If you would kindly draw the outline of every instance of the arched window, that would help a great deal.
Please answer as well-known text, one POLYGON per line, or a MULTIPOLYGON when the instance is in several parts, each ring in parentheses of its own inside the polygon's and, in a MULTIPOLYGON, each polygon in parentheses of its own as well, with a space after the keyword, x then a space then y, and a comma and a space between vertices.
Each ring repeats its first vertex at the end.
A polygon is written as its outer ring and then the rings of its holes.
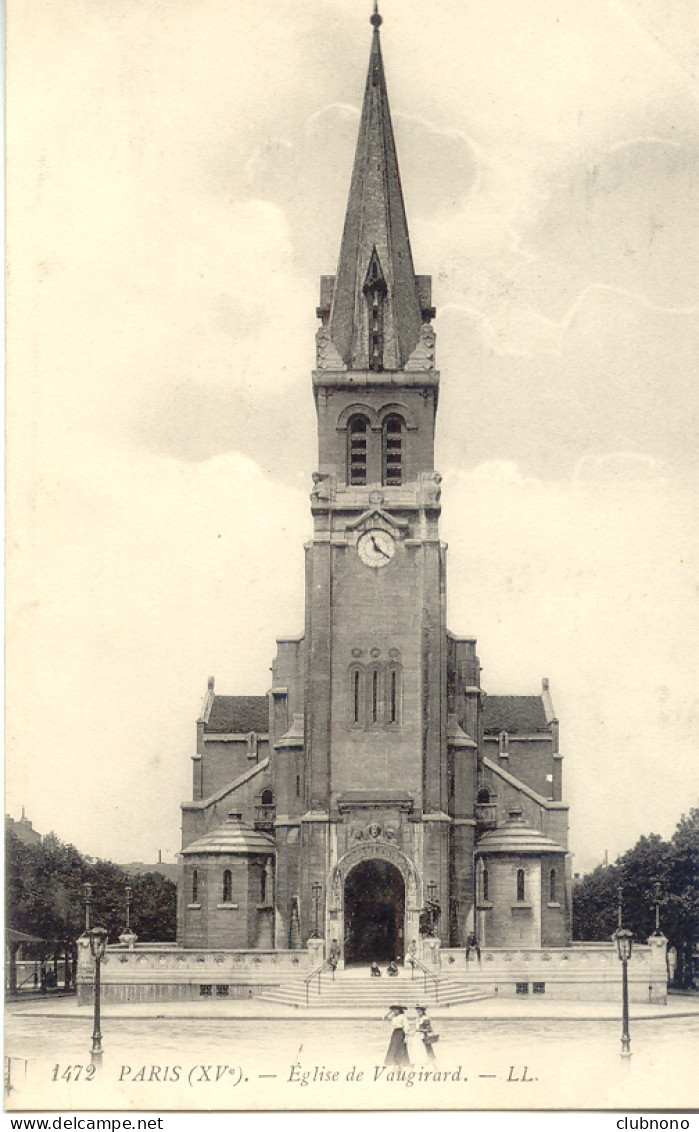
POLYGON ((550 872, 549 883, 549 900, 552 904, 556 902, 556 871, 554 867, 550 872))
POLYGON ((230 870, 226 869, 223 874, 222 897, 222 903, 230 903, 232 900, 232 876, 230 870))
POLYGON ((350 724, 358 725, 362 723, 363 719, 363 688, 362 667, 357 665, 350 668, 349 687, 349 718, 350 724))
POLYGON ((477 804, 490 804, 490 792, 487 788, 483 788, 478 791, 477 798, 477 804))
POLYGON ((296 797, 300 799, 301 793, 301 784, 300 775, 296 774, 296 797))
POLYGON ((261 869, 260 884, 260 903, 264 904, 266 901, 266 892, 267 874, 266 867, 263 865, 261 869))
POLYGON ((348 485, 363 485, 367 483, 367 451, 369 432, 369 422, 364 416, 354 416, 349 420, 347 432, 348 439, 347 474, 348 485))
POLYGON ((400 665, 391 665, 387 672, 386 718, 387 724, 396 724, 400 722, 401 677, 400 665))
POLYGON ((403 430, 404 426, 401 417, 394 415, 390 415, 384 420, 382 438, 382 483, 387 486, 396 486, 401 484, 403 480, 403 430))
POLYGON ((481 896, 482 900, 487 902, 489 899, 489 877, 487 868, 483 868, 481 875, 481 896))
POLYGON ((261 805, 266 806, 270 806, 274 804, 274 797, 273 793, 271 789, 266 789, 262 791, 261 798, 261 805))
POLYGON ((523 869, 519 869, 517 872, 517 878, 516 882, 517 896, 516 895, 517 902, 524 902, 525 898, 525 873, 523 869))
POLYGON ((381 719, 382 693, 382 676, 380 668, 374 667, 368 671, 368 719, 370 724, 380 723, 381 719))
POLYGON ((191 887, 192 903, 198 903, 198 871, 195 867, 192 872, 192 885, 191 887))

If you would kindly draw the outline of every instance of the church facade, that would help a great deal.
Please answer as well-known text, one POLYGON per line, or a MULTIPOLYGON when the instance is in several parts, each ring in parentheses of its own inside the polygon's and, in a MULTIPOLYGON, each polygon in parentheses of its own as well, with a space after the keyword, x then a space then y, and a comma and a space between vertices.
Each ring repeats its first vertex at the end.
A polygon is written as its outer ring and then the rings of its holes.
POLYGON ((379 16, 374 14, 371 52, 337 274, 321 277, 316 367, 311 381, 318 422, 318 457, 311 495, 312 537, 306 546, 305 625, 298 637, 278 639, 270 689, 257 697, 219 694, 210 678, 198 724, 191 799, 182 804, 182 849, 178 891, 178 946, 186 948, 293 950, 319 938, 347 964, 403 960, 435 936, 443 947, 464 947, 475 937, 481 947, 565 948, 571 935, 568 805, 564 802, 557 722, 547 681, 532 696, 487 695, 482 687, 475 639, 452 634, 446 625, 446 548, 440 540, 441 478, 435 469, 434 440, 440 380, 436 365, 430 276, 415 275, 401 187, 380 45, 379 16))

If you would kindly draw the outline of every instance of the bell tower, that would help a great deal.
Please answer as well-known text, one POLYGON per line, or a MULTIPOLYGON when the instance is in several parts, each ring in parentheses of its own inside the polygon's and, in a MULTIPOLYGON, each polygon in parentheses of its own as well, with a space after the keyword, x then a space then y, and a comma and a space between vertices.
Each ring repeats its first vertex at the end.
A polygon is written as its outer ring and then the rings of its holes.
MULTIPOLYGON (((449 901, 449 786, 447 759, 447 661, 445 614, 445 549, 439 539, 440 477, 434 468, 434 435, 438 393, 430 277, 415 275, 392 126, 380 42, 381 17, 375 10, 370 57, 354 164, 336 275, 321 277, 316 367, 312 378, 318 425, 318 465, 311 497, 314 536, 306 548, 306 586, 303 813, 300 817, 300 891, 310 893, 314 883, 325 888, 337 862, 370 831, 382 841, 387 830, 395 848, 413 863, 412 913, 423 899, 421 861, 428 856, 440 894, 449 901)), ((342 892, 328 893, 329 938, 342 938, 342 892)), ((417 936, 417 922, 398 926, 402 954, 408 933, 417 936)))

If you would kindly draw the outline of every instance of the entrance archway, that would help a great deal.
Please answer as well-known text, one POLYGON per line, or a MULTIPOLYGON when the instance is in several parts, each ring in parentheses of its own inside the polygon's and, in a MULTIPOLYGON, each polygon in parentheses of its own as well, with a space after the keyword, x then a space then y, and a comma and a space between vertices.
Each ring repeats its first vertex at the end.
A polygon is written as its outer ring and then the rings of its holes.
POLYGON ((370 858, 361 861, 350 870, 344 882, 344 927, 345 941, 344 954, 346 963, 368 963, 375 961, 402 960, 404 955, 405 884, 400 870, 389 861, 379 858, 370 858))

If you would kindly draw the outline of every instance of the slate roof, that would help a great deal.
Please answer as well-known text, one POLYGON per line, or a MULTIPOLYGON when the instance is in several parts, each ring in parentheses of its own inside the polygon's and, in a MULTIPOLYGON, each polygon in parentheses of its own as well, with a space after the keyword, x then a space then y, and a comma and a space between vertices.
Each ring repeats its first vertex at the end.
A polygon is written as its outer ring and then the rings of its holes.
POLYGON ((378 26, 375 22, 361 118, 329 324, 332 341, 344 361, 353 369, 366 369, 369 363, 367 334, 363 328, 367 323, 364 287, 373 258, 378 259, 378 266, 388 297, 384 315, 384 368, 401 369, 417 344, 422 324, 418 284, 414 271, 385 79, 378 26))
POLYGON ((525 854, 532 855, 560 853, 567 852, 564 848, 538 830, 525 824, 520 817, 513 817, 494 830, 488 832, 481 837, 477 844, 476 850, 478 854, 525 854))
POLYGON ((184 856, 208 854, 234 854, 269 853, 274 851, 275 845, 273 838, 257 831, 243 822, 239 817, 230 816, 222 825, 209 832, 182 850, 184 856))
POLYGON ((205 733, 241 733, 245 734, 250 732, 267 733, 269 724, 268 696, 225 696, 215 695, 208 721, 205 726, 205 733))
POLYGON ((489 734, 496 734, 503 731, 510 733, 532 734, 538 732, 550 732, 541 696, 487 695, 483 702, 483 715, 484 733, 489 734))

